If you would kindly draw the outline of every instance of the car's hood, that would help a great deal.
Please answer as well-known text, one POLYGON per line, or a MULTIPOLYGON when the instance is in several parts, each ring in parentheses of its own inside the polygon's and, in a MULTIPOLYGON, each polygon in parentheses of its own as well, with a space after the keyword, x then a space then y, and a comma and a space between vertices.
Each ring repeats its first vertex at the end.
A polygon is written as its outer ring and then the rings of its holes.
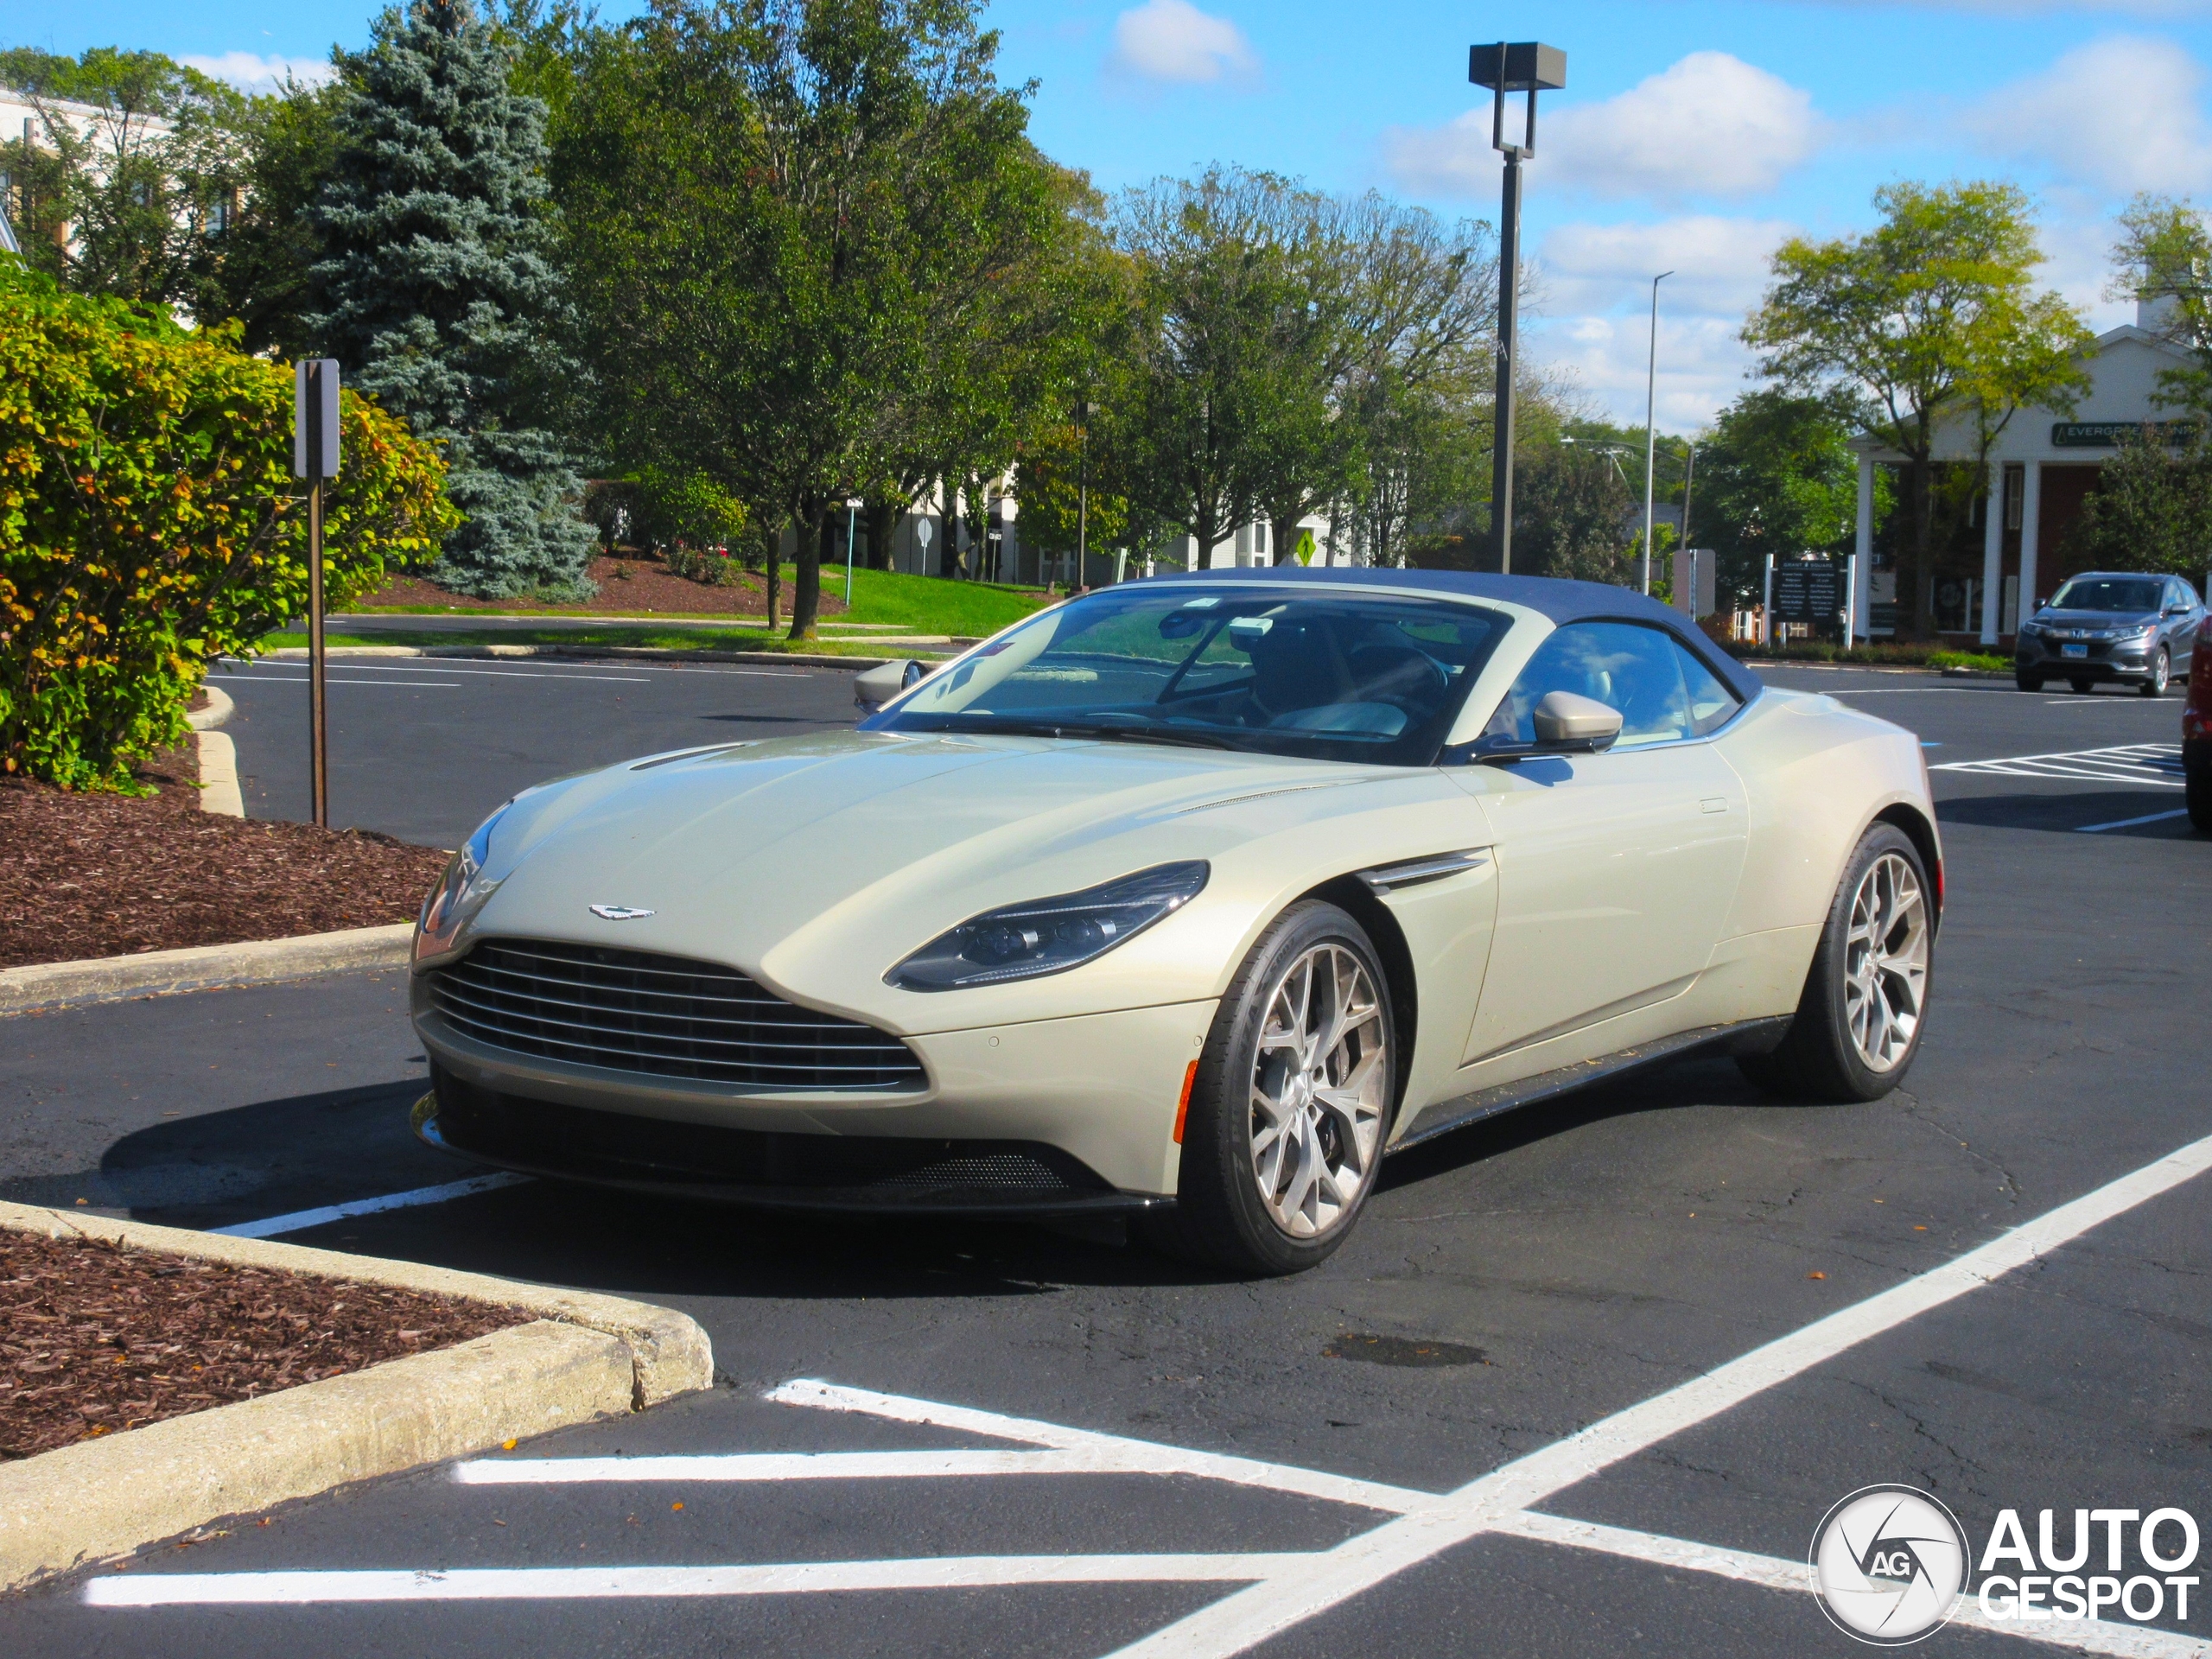
POLYGON ((521 796, 493 831, 484 876, 493 893, 466 932, 554 938, 703 957, 772 969, 772 953, 803 931, 893 919, 907 950, 982 909, 1081 887, 1161 861, 1206 857, 1302 818, 1304 798, 1435 785, 1426 769, 1376 768, 1138 743, 842 732, 765 741, 588 772, 521 796), (589 912, 592 904, 652 912, 652 917, 610 924, 589 912))

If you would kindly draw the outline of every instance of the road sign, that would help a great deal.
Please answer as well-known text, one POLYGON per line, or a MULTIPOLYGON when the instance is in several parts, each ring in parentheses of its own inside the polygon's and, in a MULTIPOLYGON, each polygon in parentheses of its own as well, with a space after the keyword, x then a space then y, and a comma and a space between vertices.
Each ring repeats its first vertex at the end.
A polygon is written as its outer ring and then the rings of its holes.
POLYGON ((334 359, 307 359, 296 362, 296 419, 294 471, 308 483, 308 622, 312 799, 314 823, 327 828, 324 612, 323 485, 338 475, 340 468, 340 365, 334 359))
POLYGON ((1825 559, 1777 562, 1774 566, 1771 619, 1777 622, 1826 625, 1836 622, 1841 614, 1845 594, 1845 580, 1834 562, 1825 559))

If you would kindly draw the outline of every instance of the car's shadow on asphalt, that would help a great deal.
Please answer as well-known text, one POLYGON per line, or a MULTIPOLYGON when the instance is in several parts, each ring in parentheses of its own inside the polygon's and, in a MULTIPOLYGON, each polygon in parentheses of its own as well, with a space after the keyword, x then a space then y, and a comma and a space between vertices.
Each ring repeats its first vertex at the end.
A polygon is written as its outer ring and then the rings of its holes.
MULTIPOLYGON (((448 1204, 358 1218, 297 1236, 300 1242, 410 1257, 456 1268, 569 1285, 658 1301, 731 1297, 795 1300, 1035 1296, 1068 1287, 1143 1289, 1236 1283, 1241 1275, 1154 1253, 1116 1221, 1027 1222, 1009 1219, 880 1217, 770 1212, 539 1181, 448 1204)), ((1377 1196, 1458 1172, 1606 1118, 1700 1107, 1771 1104, 1723 1058, 1666 1065, 1444 1135, 1387 1161, 1377 1196)))
POLYGON ((214 1112, 184 1115, 124 1135, 106 1147, 95 1170, 20 1178, 0 1183, 0 1196, 18 1202, 124 1210, 135 1219, 199 1229, 220 1227, 338 1201, 451 1179, 451 1165, 405 1132, 407 1109, 423 1090, 421 1079, 404 1080, 280 1098, 214 1112))

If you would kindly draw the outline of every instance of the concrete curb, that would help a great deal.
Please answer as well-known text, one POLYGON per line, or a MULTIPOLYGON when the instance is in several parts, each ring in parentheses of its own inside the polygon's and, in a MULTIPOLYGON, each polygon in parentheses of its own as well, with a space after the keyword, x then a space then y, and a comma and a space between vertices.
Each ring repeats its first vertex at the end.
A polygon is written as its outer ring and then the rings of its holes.
POLYGON ((228 734, 205 728, 195 733, 198 772, 200 786, 199 803, 201 810, 242 819, 245 817, 237 772, 235 745, 228 734))
POLYGON ((141 1249, 448 1295, 537 1313, 539 1319, 438 1352, 409 1357, 254 1400, 208 1409, 0 1466, 0 1592, 235 1516, 359 1481, 483 1451, 507 1440, 640 1408, 712 1383, 712 1355, 705 1333, 684 1314, 646 1304, 392 1261, 0 1203, 0 1229, 116 1241, 141 1249))
POLYGON ((209 731, 224 724, 234 711, 235 702, 226 692, 213 684, 204 682, 201 688, 209 701, 205 709, 188 712, 188 725, 196 732, 209 731))
POLYGON ((366 969, 403 967, 409 962, 414 924, 404 923, 386 926, 336 931, 276 940, 146 952, 127 957, 87 959, 0 969, 0 1017, 85 1004, 231 986, 280 982, 366 969))

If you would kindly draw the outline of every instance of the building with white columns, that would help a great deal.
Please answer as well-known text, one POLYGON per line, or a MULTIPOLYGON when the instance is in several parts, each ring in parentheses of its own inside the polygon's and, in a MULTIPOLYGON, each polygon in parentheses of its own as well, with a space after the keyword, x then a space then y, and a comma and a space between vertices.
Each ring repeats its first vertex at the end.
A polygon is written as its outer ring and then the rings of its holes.
MULTIPOLYGON (((2159 332, 2158 306, 2139 304, 2137 321, 2100 334, 2081 361, 2090 385, 2070 414, 2030 407, 2017 410, 1992 448, 1987 497, 1975 504, 1973 524, 1980 537, 1979 553, 1939 550, 1926 577, 1937 632, 1953 642, 2008 646, 2021 620, 2075 569, 2063 551, 2064 537, 2122 437, 2149 424, 2180 423, 2183 412, 2158 402, 2159 372, 2189 365, 2194 356, 2159 332)), ((1860 439, 1856 551, 1859 570, 1872 576, 1857 583, 1856 633, 1878 637, 1887 633, 1890 608, 1910 612, 1896 591, 1896 575, 1874 559, 1874 468, 1885 464, 1903 467, 1905 458, 1872 439, 1860 439)), ((1933 459, 1972 466, 1978 442, 1972 416, 1963 412, 1937 431, 1933 459)), ((1897 514, 1902 518, 1904 491, 1900 479, 1897 514)))

